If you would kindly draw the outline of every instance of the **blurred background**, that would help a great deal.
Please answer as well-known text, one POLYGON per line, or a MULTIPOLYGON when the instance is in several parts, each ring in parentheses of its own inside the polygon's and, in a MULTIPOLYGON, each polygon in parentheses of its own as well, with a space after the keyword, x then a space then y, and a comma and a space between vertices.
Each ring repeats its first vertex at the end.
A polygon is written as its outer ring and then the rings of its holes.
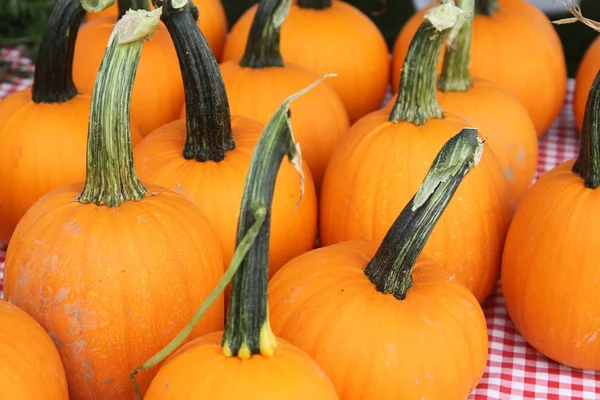
MULTIPOLYGON (((45 22, 56 0, 0 0, 0 47, 19 45, 25 45, 28 56, 33 57, 45 22)), ((344 0, 360 9, 374 21, 382 32, 391 48, 399 31, 408 18, 419 8, 429 4, 432 0, 344 0)), ((580 23, 554 26, 561 38, 566 56, 569 75, 574 76, 580 60, 591 41, 596 37, 597 33, 580 23)), ((541 9, 553 20, 569 16, 565 11, 562 0, 527 0, 541 9)), ((257 2, 256 0, 222 0, 231 26, 244 11, 257 2)), ((580 5, 585 16, 595 20, 600 20, 600 0, 576 0, 580 5)))

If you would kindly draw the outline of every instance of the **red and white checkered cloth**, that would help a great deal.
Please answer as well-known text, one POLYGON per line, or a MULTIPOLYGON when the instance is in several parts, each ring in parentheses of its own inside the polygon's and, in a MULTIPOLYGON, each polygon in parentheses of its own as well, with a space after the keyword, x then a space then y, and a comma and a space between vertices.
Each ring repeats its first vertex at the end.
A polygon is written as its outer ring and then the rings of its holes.
MULTIPOLYGON (((507 314, 499 284, 497 289, 483 305, 488 325, 489 349, 487 368, 479 384, 469 398, 474 400, 493 399, 501 400, 516 399, 600 399, 600 372, 578 370, 561 365, 548 359, 529 346, 519 334, 507 314)), ((551 129, 539 141, 539 162, 537 170, 537 177, 557 165, 576 156, 579 146, 572 110, 572 98, 574 82, 570 79, 565 104, 560 115, 551 129)), ((0 84, 0 99, 13 91, 23 89, 31 84, 31 80, 18 80, 12 84, 0 84)), ((21 53, 17 50, 0 50, 0 59, 9 59, 29 65, 29 61, 21 58, 21 53)), ((0 297, 2 292, 2 281, 5 251, 6 247, 0 244, 0 297)))

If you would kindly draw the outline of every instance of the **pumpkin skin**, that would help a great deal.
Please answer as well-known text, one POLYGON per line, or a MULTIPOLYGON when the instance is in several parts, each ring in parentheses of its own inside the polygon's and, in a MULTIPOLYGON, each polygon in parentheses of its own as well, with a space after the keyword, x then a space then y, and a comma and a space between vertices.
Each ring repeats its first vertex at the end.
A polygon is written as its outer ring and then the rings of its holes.
POLYGON ((409 289, 406 299, 400 301, 393 296, 379 293, 364 272, 364 268, 375 253, 379 243, 373 242, 352 241, 311 251, 287 263, 269 282, 269 296, 271 323, 275 334, 306 351, 323 369, 331 379, 341 399, 464 399, 478 382, 484 371, 487 358, 487 334, 485 318, 475 298, 444 269, 425 257, 419 258, 413 271, 414 286, 409 289), (440 368, 440 360, 447 360, 447 367, 440 368))
MULTIPOLYGON (((357 9, 351 5, 341 1, 334 0, 330 8, 319 10, 303 9, 293 3, 285 21, 281 27, 281 39, 280 50, 285 61, 295 65, 305 67, 320 76, 334 72, 339 75, 329 80, 343 102, 351 122, 355 121, 366 114, 379 108, 385 95, 389 78, 389 54, 384 38, 374 23, 357 9), (343 32, 343 35, 334 35, 333 32, 343 32)), ((242 15, 232 28, 224 49, 223 61, 237 60, 243 56, 251 24, 257 9, 256 4, 242 15)))
MULTIPOLYGON (((562 45, 556 32, 543 12, 534 6, 522 0, 498 0, 500 8, 493 16, 476 15, 473 20, 473 29, 471 47, 471 71, 472 75, 498 84, 514 93, 529 112, 538 135, 544 134, 550 127, 561 110, 566 94, 567 71, 562 45), (515 68, 515 60, 527 60, 518 62, 518 68, 515 68)), ((397 92, 403 62, 411 40, 429 6, 413 15, 403 27, 394 45, 392 67, 392 89, 397 92)), ((438 66, 438 72, 441 72, 441 61, 438 66)))
MULTIPOLYGON (((420 126, 405 122, 392 123, 388 121, 389 111, 387 107, 363 118, 354 125, 335 150, 328 166, 322 188, 320 208, 320 239, 323 246, 350 240, 382 240, 396 217, 420 186, 434 158, 447 140, 469 124, 461 118, 447 112, 444 119, 432 119, 420 126)), ((504 240, 513 211, 510 196, 502 171, 491 149, 487 148, 479 165, 464 180, 436 226, 424 249, 424 253, 446 268, 471 290, 479 301, 483 301, 491 292, 498 277, 504 240)))
MULTIPOLYGON (((152 40, 145 41, 137 72, 131 102, 131 117, 135 121, 142 135, 146 135, 159 126, 177 119, 184 100, 184 94, 182 78, 179 69, 179 65, 176 53, 167 29, 161 23, 152 35, 152 40)), ((93 88, 101 61, 116 20, 116 15, 96 19, 83 25, 80 29, 75 48, 73 68, 73 78, 76 85, 82 92, 91 93, 93 88)))
POLYGON ((242 360, 236 357, 224 358, 221 346, 222 332, 216 332, 195 340, 182 347, 167 360, 153 381, 144 398, 146 400, 175 400, 193 398, 207 398, 218 400, 244 399, 253 400, 278 400, 282 399, 299 400, 311 399, 318 400, 334 400, 338 398, 331 382, 318 365, 301 350, 283 340, 278 340, 278 347, 273 358, 254 356, 249 360, 242 360), (208 375, 212 379, 197 379, 208 375))
MULTIPOLYGON (((151 182, 170 189, 192 201, 207 216, 216 232, 223 250, 224 264, 228 266, 235 249, 237 223, 243 191, 252 153, 264 126, 247 118, 233 116, 231 121, 234 140, 236 144, 235 149, 228 152, 222 162, 200 162, 184 159, 182 155, 186 136, 186 129, 184 120, 175 121, 158 129, 141 141, 134 149, 134 159, 137 173, 141 180, 151 182)), ((269 261, 271 275, 289 260, 313 248, 317 222, 317 206, 316 195, 309 169, 303 165, 305 179, 302 199, 296 210, 300 195, 299 174, 288 161, 284 161, 278 174, 272 208, 269 261)))
POLYGON ((69 400, 65 372, 56 348, 52 340, 39 324, 22 310, 0 299, 0 360, 0 397, 4 400, 36 400, 40 399, 55 400, 69 400))
MULTIPOLYGON (((221 64, 220 69, 225 86, 232 114, 244 116, 266 124, 280 104, 290 95, 307 86, 320 77, 303 68, 288 64, 283 67, 273 67, 258 69, 241 67, 237 61, 221 64), (260 97, 259 105, 255 100, 260 97)), ((291 119, 293 134, 302 147, 302 155, 310 168, 317 190, 320 188, 328 161, 338 141, 349 130, 349 120, 343 105, 333 88, 327 82, 323 82, 292 103, 290 108, 292 114, 291 119)))
POLYGON ((573 97, 573 110, 578 131, 578 133, 581 131, 584 117, 587 99, 590 90, 594 81, 595 76, 600 68, 600 36, 595 39, 587 50, 579 66, 576 76, 576 82, 573 97))
POLYGON ((517 210, 508 233, 502 267, 502 286, 507 309, 511 318, 522 335, 536 349, 553 360, 575 368, 600 370, 600 342, 596 338, 600 325, 600 302, 598 298, 598 259, 596 251, 600 246, 600 237, 597 232, 600 192, 586 188, 581 177, 571 171, 574 161, 568 161, 558 166, 541 177, 526 194, 517 210))
MULTIPOLYGON (((7 250, 5 270, 5 295, 8 301, 20 307, 36 319, 55 341, 66 371, 71 399, 133 399, 133 387, 128 377, 131 371, 167 344, 189 320, 198 306, 218 282, 223 272, 222 255, 214 232, 209 223, 193 204, 171 191, 152 185, 145 185, 150 192, 142 201, 130 201, 113 208, 80 203, 75 200, 81 192, 82 184, 74 184, 54 190, 38 201, 19 223, 7 250)), ((192 337, 223 329, 224 305, 222 295, 195 328, 192 337)), ((147 388, 157 369, 151 369, 137 376, 143 391, 147 388)))

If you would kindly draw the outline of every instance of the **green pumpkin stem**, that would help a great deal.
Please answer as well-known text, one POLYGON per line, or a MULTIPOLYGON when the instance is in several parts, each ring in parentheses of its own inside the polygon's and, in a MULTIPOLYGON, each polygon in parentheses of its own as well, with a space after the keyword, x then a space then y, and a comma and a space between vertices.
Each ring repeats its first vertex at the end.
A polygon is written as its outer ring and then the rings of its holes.
POLYGON ((398 122, 403 121, 412 123, 416 125, 422 125, 431 119, 439 119, 444 118, 443 112, 438 103, 436 96, 436 80, 438 60, 443 45, 453 27, 457 24, 460 14, 464 12, 450 2, 432 8, 425 13, 424 19, 414 36, 410 45, 403 65, 397 98, 389 118, 390 122, 398 122))
POLYGON ((81 6, 79 0, 58 0, 53 9, 45 26, 41 41, 37 58, 32 91, 32 100, 36 103, 59 103, 68 101, 78 94, 72 78, 72 67, 75 44, 79 28, 86 12, 81 6))
POLYGON ((499 6, 498 0, 475 0, 475 15, 482 15, 491 16, 500 9, 500 4, 499 6))
POLYGON ((150 10, 149 4, 148 0, 117 0, 118 11, 119 19, 130 9, 135 10, 141 9, 146 10, 150 10))
POLYGON ((474 10, 474 0, 457 0, 457 6, 466 12, 462 17, 460 26, 457 34, 447 46, 442 69, 442 73, 438 82, 438 88, 443 92, 464 92, 474 85, 470 71, 470 58, 473 16, 474 10))
POLYGON ((127 14, 116 23, 98 72, 92 96, 87 149, 87 169, 84 188, 77 200, 82 203, 116 207, 127 201, 140 201, 148 192, 136 176, 133 162, 130 123, 130 103, 133 84, 142 48, 143 41, 158 27, 160 9, 150 12, 139 10, 127 14))
POLYGON ((581 134, 580 147, 580 152, 572 168, 573 172, 580 175, 583 179, 586 187, 592 189, 596 189, 600 184, 600 70, 595 78, 588 95, 581 134))
POLYGON ((258 5, 258 8, 252 23, 247 42, 245 52, 240 62, 240 66, 253 68, 257 69, 269 67, 281 67, 285 65, 280 52, 280 29, 291 7, 292 0, 261 0, 258 5))
POLYGON ((178 57, 184 85, 186 110, 186 128, 187 132, 183 155, 185 159, 202 162, 211 161, 218 162, 224 160, 227 152, 235 148, 231 125, 231 119, 228 101, 218 64, 204 36, 198 27, 194 18, 194 8, 191 3, 186 0, 170 0, 162 3, 163 12, 161 18, 170 34, 174 44, 178 57))
POLYGON ((465 176, 480 160, 484 148, 476 129, 465 128, 446 143, 442 148, 435 159, 419 190, 402 211, 386 235, 375 255, 365 269, 365 273, 380 293, 393 295, 400 300, 404 300, 408 291, 413 286, 412 271, 414 266, 436 224, 465 176))
POLYGON ((328 8, 332 6, 332 0, 298 0, 297 4, 301 8, 312 9, 319 10, 328 8))

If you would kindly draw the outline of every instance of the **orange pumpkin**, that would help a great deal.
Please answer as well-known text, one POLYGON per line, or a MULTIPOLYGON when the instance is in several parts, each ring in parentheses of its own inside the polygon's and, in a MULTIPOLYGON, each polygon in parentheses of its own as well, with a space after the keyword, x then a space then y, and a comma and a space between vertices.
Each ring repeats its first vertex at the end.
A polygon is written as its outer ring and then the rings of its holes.
MULTIPOLYGON (((187 322, 195 309, 216 284, 223 273, 222 256, 217 238, 208 221, 190 201, 166 189, 152 185, 143 186, 135 175, 132 162, 129 123, 128 103, 143 38, 158 24, 158 10, 148 15, 142 10, 123 17, 116 27, 117 32, 109 44, 92 98, 88 150, 88 170, 84 184, 67 185, 54 190, 35 203, 19 223, 7 249, 5 271, 5 295, 8 301, 20 307, 38 321, 54 340, 65 368, 70 398, 83 400, 130 399, 134 396, 128 373, 143 360, 164 346, 187 322), (132 26, 140 36, 131 38, 126 35, 133 33, 132 26), (145 31, 137 25, 143 18, 145 31), (116 44, 129 39, 132 43, 116 44)), ((222 295, 194 331, 194 337, 222 329, 224 313, 222 295)), ((156 370, 141 375, 141 387, 147 387, 156 370)))
POLYGON ((589 94, 581 138, 581 146, 578 158, 559 165, 540 178, 525 195, 514 217, 509 230, 503 257, 502 272, 502 286, 508 312, 519 331, 532 346, 551 359, 575 368, 600 370, 600 342, 597 338, 600 331, 600 299, 597 295, 599 287, 597 250, 600 246, 600 236, 597 232, 600 210, 600 74, 598 72, 589 94))
POLYGON ((26 313, 18 308, 0 299, 0 361, 0 397, 4 400, 36 400, 40 399, 55 400, 69 400, 64 369, 57 350, 52 340, 40 325, 26 313))
MULTIPOLYGON (((285 98, 318 79, 316 74, 304 68, 284 62, 279 51, 279 30, 284 17, 293 0, 282 0, 278 2, 264 1, 259 3, 258 12, 255 17, 244 55, 241 60, 225 62, 220 67, 231 110, 234 115, 242 115, 266 124, 273 113, 285 98)), ((334 89, 328 83, 323 83, 291 105, 291 118, 294 134, 302 148, 302 156, 307 161, 318 191, 331 154, 340 137, 347 132, 350 123, 343 104, 334 89)))
MULTIPOLYGON (((218 66, 199 30, 191 26, 185 31, 177 30, 164 20, 171 33, 180 58, 180 63, 186 89, 187 120, 179 120, 158 128, 135 147, 134 156, 137 171, 141 179, 170 189, 185 196, 200 208, 213 224, 222 245, 225 265, 229 264, 235 248, 236 233, 235 228, 239 214, 244 185, 244 178, 247 174, 251 156, 264 125, 244 117, 230 117, 228 102, 218 66)), ((314 185, 308 168, 304 166, 304 195, 300 189, 300 178, 292 165, 284 160, 276 183, 271 236, 270 268, 272 274, 290 259, 313 248, 316 233, 317 217, 317 205, 314 185)))
MULTIPOLYGON (((289 103, 293 98, 288 98, 271 119, 258 142, 251 161, 246 181, 238 224, 236 245, 244 251, 234 277, 225 330, 198 339, 181 348, 166 361, 152 382, 145 396, 145 400, 188 400, 196 399, 229 400, 233 399, 272 400, 288 399, 293 400, 334 400, 338 398, 331 382, 318 365, 300 349, 276 338, 270 328, 267 292, 269 269, 268 259, 270 222, 275 183, 282 160, 286 156, 300 168, 301 157, 290 129, 287 115, 289 103), (245 237, 253 238, 253 242, 245 243, 245 237)), ((184 14, 187 9, 178 9, 173 14, 184 14)))
POLYGON ((466 128, 449 141, 440 151, 420 188, 403 210, 377 249, 378 242, 351 241, 311 251, 291 261, 276 274, 269 283, 270 313, 275 334, 304 350, 321 366, 332 380, 340 398, 346 400, 379 399, 465 399, 483 375, 487 359, 487 334, 485 318, 476 298, 446 270, 430 259, 419 256, 434 226, 465 175, 476 165, 483 149, 476 130, 466 128))
MULTIPOLYGON (((459 130, 470 125, 465 120, 441 109, 436 99, 436 60, 446 37, 462 11, 450 3, 430 10, 414 38, 406 60, 398 99, 389 113, 387 108, 368 115, 355 124, 334 151, 327 169, 322 189, 320 208, 320 242, 329 245, 352 239, 382 239, 398 213, 410 198, 427 172, 428 166, 444 143, 459 130)), ((497 281, 504 239, 513 212, 505 178, 490 148, 478 168, 467 178, 434 231, 425 249, 425 254, 447 268, 482 301, 488 296, 497 281)))
MULTIPOLYGON (((567 74, 565 60, 561 42, 555 30, 544 13, 538 8, 522 0, 477 0, 476 5, 476 14, 473 21, 473 31, 471 49, 471 72, 473 76, 493 82, 513 92, 519 99, 528 111, 538 134, 543 135, 554 121, 561 109, 565 98, 567 74)), ((398 88, 403 62, 412 38, 428 8, 425 8, 411 17, 403 27, 396 41, 393 51, 392 74, 392 88, 398 88)))
MULTIPOLYGON (((389 55, 387 46, 381 33, 373 22, 353 6, 342 1, 334 0, 298 0, 291 8, 286 20, 281 28, 281 52, 283 59, 292 64, 306 68, 321 76, 330 72, 339 75, 330 81, 343 103, 351 121, 355 121, 366 114, 379 108, 384 98, 389 78, 389 55)), ((243 56, 252 22, 258 6, 252 6, 234 25, 227 40, 223 55, 223 61, 239 60, 243 56)))
POLYGON ((579 65, 576 76, 576 82, 573 97, 573 110, 578 131, 579 133, 582 128, 584 117, 587 99, 590 90, 595 77, 600 68, 600 36, 598 36, 589 47, 579 65))
MULTIPOLYGON (((91 98, 88 94, 79 94, 73 83, 71 72, 74 48, 79 26, 85 12, 77 0, 59 0, 55 6, 44 30, 36 65, 33 88, 11 94, 0 102, 0 242, 8 242, 18 222, 32 204, 49 191, 66 184, 81 181, 85 175, 87 128, 91 98)), ((142 138, 135 129, 132 133, 132 141, 136 143, 142 138)))

